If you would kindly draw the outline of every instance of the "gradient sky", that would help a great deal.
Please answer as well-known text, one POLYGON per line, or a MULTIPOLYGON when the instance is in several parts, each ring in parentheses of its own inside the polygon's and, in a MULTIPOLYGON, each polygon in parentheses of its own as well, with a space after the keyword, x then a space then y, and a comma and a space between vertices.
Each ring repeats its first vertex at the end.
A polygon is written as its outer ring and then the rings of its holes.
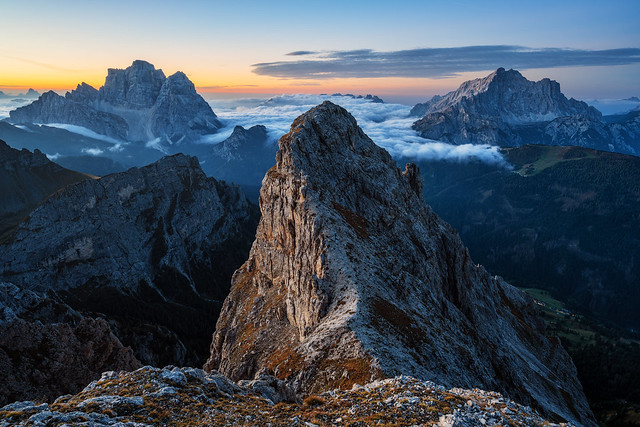
POLYGON ((84 81, 96 87, 103 85, 107 68, 125 68, 135 59, 146 59, 168 75, 178 70, 185 71, 201 92, 258 94, 343 92, 376 94, 388 99, 410 103, 453 89, 463 80, 483 76, 500 65, 517 67, 530 79, 549 77, 559 81, 566 95, 584 99, 640 96, 640 0, 472 1, 304 1, 212 1, 184 0, 179 2, 122 0, 95 2, 68 0, 54 1, 0 0, 2 23, 0 29, 0 91, 13 92, 30 87, 62 91, 84 81), (469 46, 479 47, 479 54, 469 59, 469 46), (286 55, 298 51, 312 51, 315 55, 286 55), (507 47, 507 54, 495 53, 495 46, 507 47), (317 74, 317 68, 332 68, 330 74, 317 74), (364 50, 355 57, 349 51, 364 50))

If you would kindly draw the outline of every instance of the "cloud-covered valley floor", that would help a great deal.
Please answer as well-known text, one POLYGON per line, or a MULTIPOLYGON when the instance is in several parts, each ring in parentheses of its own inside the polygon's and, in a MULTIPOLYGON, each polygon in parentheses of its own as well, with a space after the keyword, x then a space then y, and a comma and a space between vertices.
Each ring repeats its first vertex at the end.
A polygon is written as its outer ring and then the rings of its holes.
POLYGON ((293 120, 301 114, 326 100, 342 106, 354 116, 362 129, 375 143, 384 148, 394 157, 405 157, 409 158, 460 161, 476 159, 492 163, 501 164, 505 162, 497 147, 486 145, 455 145, 432 141, 419 137, 411 127, 416 118, 408 116, 411 107, 399 104, 375 103, 368 100, 346 96, 334 96, 298 94, 294 95, 283 95, 267 99, 244 99, 228 100, 210 99, 210 104, 225 126, 219 133, 205 138, 202 142, 213 144, 223 141, 230 135, 235 124, 246 128, 261 124, 266 126, 271 140, 275 143, 283 134, 287 133, 293 120))

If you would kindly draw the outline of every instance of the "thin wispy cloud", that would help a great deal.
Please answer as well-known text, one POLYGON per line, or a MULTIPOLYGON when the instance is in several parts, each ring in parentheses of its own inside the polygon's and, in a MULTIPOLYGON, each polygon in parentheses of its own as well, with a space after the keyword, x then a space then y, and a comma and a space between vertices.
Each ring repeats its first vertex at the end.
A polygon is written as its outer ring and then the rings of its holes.
POLYGON ((74 69, 63 67, 53 64, 42 62, 20 57, 5 54, 1 54, 0 56, 8 59, 12 59, 18 61, 29 64, 34 65, 48 69, 57 71, 61 71, 67 73, 79 73, 86 72, 86 69, 78 70, 80 69, 74 69))
POLYGON ((309 51, 290 52, 289 56, 306 56, 304 59, 253 64, 253 72, 260 75, 293 79, 371 78, 392 77, 422 78, 446 78, 456 76, 463 72, 484 71, 501 67, 521 69, 554 68, 561 67, 626 65, 640 63, 640 48, 626 48, 599 50, 593 50, 558 48, 546 48, 538 49, 519 46, 501 45, 473 46, 449 48, 429 48, 382 52, 368 49, 314 53, 309 51))
POLYGON ((312 55, 318 53, 314 51, 300 50, 301 51, 296 51, 290 52, 285 55, 289 56, 297 56, 312 55))

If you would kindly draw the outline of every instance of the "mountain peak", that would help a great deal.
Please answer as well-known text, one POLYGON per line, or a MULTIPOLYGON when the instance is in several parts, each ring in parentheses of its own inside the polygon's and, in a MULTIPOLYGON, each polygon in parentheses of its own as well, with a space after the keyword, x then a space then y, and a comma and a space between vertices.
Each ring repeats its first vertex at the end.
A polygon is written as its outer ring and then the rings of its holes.
POLYGON ((155 70, 155 66, 147 61, 138 59, 133 61, 131 67, 134 68, 146 69, 155 70))
POLYGON ((289 132, 280 139, 276 165, 265 174, 260 195, 261 219, 248 261, 233 275, 231 291, 224 304, 211 346, 211 356, 205 368, 218 370, 234 380, 252 378, 261 368, 268 368, 303 395, 335 387, 345 388, 401 373, 451 386, 484 388, 504 392, 522 402, 569 420, 591 423, 592 417, 568 355, 559 344, 546 338, 543 323, 537 316, 533 302, 522 293, 473 263, 455 231, 434 214, 417 191, 421 185, 411 164, 403 175, 389 154, 364 134, 348 111, 327 101, 295 119, 289 132))
POLYGON ((85 127, 97 133, 121 140, 146 142, 158 138, 162 142, 170 144, 187 140, 197 140, 203 135, 215 133, 222 125, 208 103, 197 93, 193 84, 184 73, 178 72, 167 78, 161 69, 156 69, 153 64, 142 60, 134 60, 132 65, 124 69, 109 68, 104 85, 98 90, 85 83, 79 84, 76 89, 61 97, 49 92, 33 103, 10 112, 10 118, 13 123, 63 123, 85 127))
POLYGON ((104 86, 100 88, 100 94, 101 100, 116 106, 136 109, 149 108, 154 104, 166 79, 165 75, 160 69, 156 70, 152 64, 142 60, 136 60, 130 66, 125 69, 109 69, 104 86))

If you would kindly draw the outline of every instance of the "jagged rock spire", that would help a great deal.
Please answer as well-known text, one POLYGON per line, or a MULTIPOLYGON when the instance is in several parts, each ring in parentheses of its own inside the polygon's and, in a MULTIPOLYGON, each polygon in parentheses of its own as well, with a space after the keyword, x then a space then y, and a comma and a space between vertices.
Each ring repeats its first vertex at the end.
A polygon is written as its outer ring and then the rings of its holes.
POLYGON ((231 292, 224 304, 211 345, 211 356, 204 368, 219 370, 235 380, 251 377, 262 368, 270 369, 300 392, 309 393, 401 374, 432 380, 449 386, 476 387, 496 390, 555 417, 585 424, 595 424, 571 361, 557 340, 548 339, 530 298, 474 263, 454 230, 435 215, 416 191, 419 181, 412 166, 404 177, 387 152, 367 138, 348 111, 327 101, 295 119, 290 132, 280 139, 276 165, 266 173, 260 197, 262 216, 248 261, 234 274, 231 292))

